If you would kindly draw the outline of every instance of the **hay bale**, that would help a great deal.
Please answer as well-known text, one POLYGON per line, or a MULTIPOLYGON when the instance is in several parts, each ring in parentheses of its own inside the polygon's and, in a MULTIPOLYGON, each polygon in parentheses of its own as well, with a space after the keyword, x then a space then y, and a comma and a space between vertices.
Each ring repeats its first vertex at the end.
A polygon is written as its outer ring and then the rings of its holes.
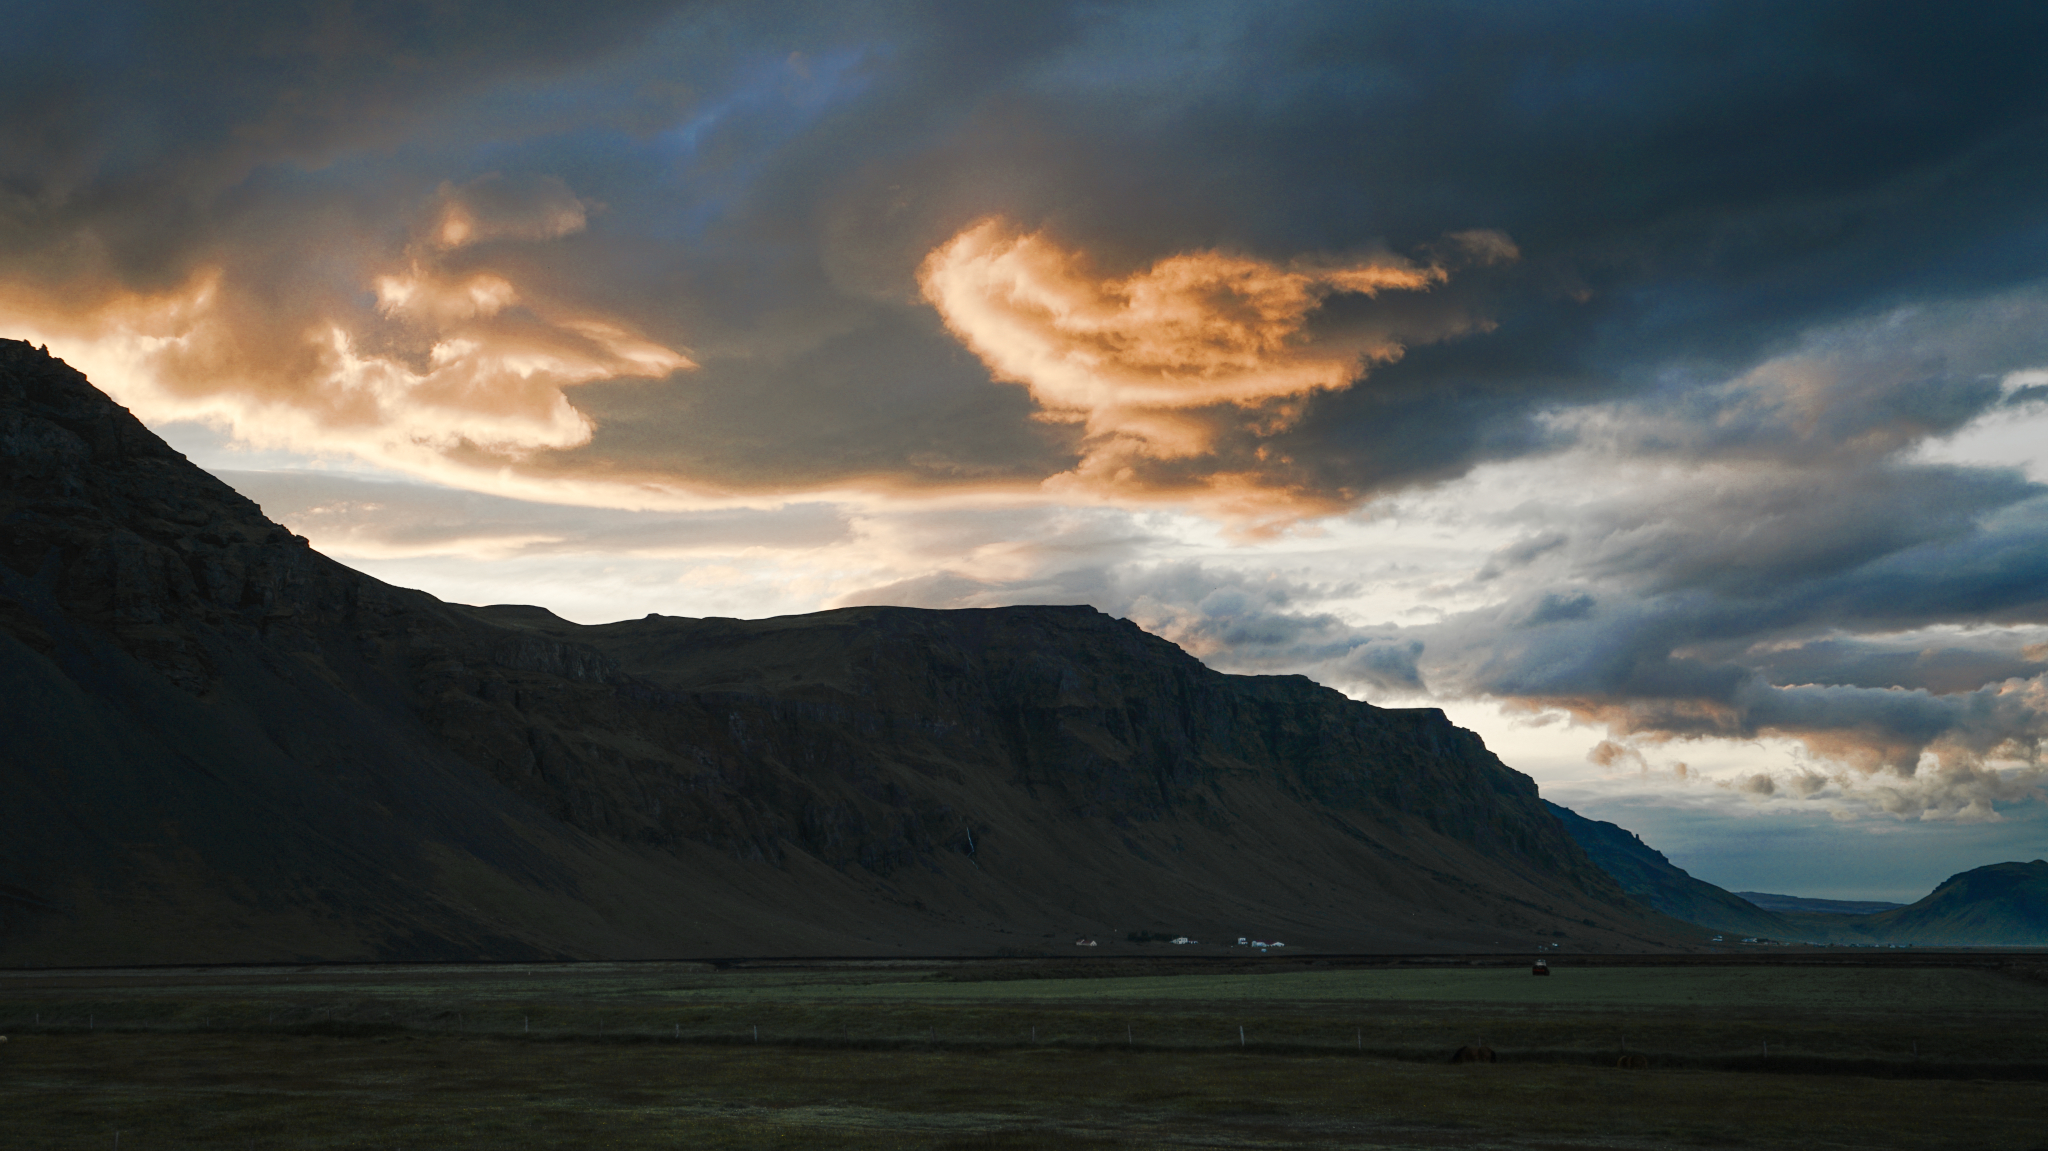
POLYGON ((1616 1064, 1618 1069, 1641 1070, 1648 1069, 1650 1065, 1646 1056, 1635 1053, 1630 1053, 1621 1055, 1616 1064))
POLYGON ((1495 1052, 1489 1047, 1473 1045, 1466 1045, 1458 1048, 1451 1057, 1451 1063, 1496 1063, 1495 1052))

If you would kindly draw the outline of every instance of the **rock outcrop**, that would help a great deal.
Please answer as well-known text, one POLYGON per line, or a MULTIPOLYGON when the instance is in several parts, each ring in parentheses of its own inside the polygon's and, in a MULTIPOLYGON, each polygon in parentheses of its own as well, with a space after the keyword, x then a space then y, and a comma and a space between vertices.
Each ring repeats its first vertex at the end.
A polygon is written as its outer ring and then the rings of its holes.
POLYGON ((0 963, 55 963, 374 958, 1027 952, 1158 928, 1210 940, 1254 933, 1325 949, 1388 951, 1666 946, 1681 929, 1630 901, 1549 815, 1532 785, 1437 711, 1377 709, 1297 677, 1224 676, 1131 624, 1076 606, 945 612, 866 607, 772 620, 651 618, 590 627, 529 607, 466 608, 390 586, 327 559, 171 449, 74 371, 24 344, 0 340, 0 784, 0 963))

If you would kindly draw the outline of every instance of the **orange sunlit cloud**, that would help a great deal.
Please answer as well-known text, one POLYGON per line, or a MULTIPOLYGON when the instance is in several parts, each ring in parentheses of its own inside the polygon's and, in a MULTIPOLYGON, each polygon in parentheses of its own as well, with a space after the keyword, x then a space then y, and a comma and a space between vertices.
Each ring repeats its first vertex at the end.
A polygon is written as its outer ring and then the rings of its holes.
POLYGON ((537 244, 583 228, 583 206, 555 180, 511 196, 488 179, 464 188, 441 187, 412 244, 362 269, 377 306, 368 313, 354 294, 315 290, 287 299, 272 298, 220 266, 203 267, 175 286, 148 293, 120 288, 53 294, 31 285, 0 285, 0 318, 55 350, 149 420, 199 419, 228 426, 242 443, 317 453, 346 452, 386 466, 453 479, 450 453, 478 452, 500 463, 589 442, 593 426, 565 395, 575 385, 617 377, 658 377, 696 366, 686 355, 641 336, 621 321, 523 289, 509 274, 482 266, 450 266, 447 254, 484 242, 537 244))
MULTIPOLYGON (((1350 262, 1296 261, 1286 265, 1212 250, 1175 254, 1127 276, 1104 276, 1085 253, 1064 248, 1041 232, 1022 232, 1001 219, 986 219, 964 230, 929 254, 918 273, 923 292, 953 332, 999 379, 1024 384, 1041 407, 1041 418, 1086 425, 1083 458, 1054 485, 1137 494, 1136 468, 1153 461, 1193 461, 1210 454, 1225 431, 1270 437, 1300 419, 1302 400, 1316 393, 1347 388, 1371 366, 1400 358, 1407 339, 1442 338, 1444 330, 1381 334, 1340 344, 1312 339, 1309 322, 1330 295, 1426 291, 1450 278, 1442 264, 1419 265, 1391 254, 1350 262)), ((1199 486, 1236 500, 1271 484, 1253 471, 1219 466, 1203 470, 1199 486)), ((1515 258, 1514 245, 1496 232, 1470 232, 1451 239, 1481 263, 1515 258)), ((1286 492, 1268 491, 1262 503, 1296 503, 1286 492)))
MULTIPOLYGON (((173 287, 58 293, 0 285, 0 313, 24 334, 47 342, 149 420, 208 420, 251 446, 355 457, 456 485, 533 498, 624 506, 697 506, 726 499, 717 478, 586 468, 561 452, 590 445, 595 425, 570 401, 570 388, 597 380, 662 377, 697 367, 689 357, 611 316, 558 295, 519 250, 560 241, 586 229, 590 210, 559 181, 486 178, 458 187, 444 184, 422 204, 407 241, 381 252, 352 245, 352 275, 332 281, 307 278, 282 295, 248 279, 244 260, 201 268, 173 287)), ((1176 501, 1255 533, 1347 507, 1355 500, 1304 477, 1274 438, 1299 422, 1311 395, 1351 387, 1371 367, 1401 358, 1407 345, 1486 326, 1452 307, 1338 334, 1310 330, 1330 296, 1425 292, 1450 280, 1448 265, 1393 256, 1279 263, 1216 251, 1181 252, 1125 276, 1103 276, 1084 253, 988 219, 930 253, 917 274, 952 332, 1002 380, 1026 384, 1044 420, 1084 425, 1078 460, 1039 481, 969 484, 986 497, 1123 502, 1176 501)), ((1465 263, 1496 263, 1517 255, 1506 237, 1478 231, 1449 237, 1465 263)), ((886 474, 866 474, 833 486, 841 494, 886 500, 906 493, 886 474)))

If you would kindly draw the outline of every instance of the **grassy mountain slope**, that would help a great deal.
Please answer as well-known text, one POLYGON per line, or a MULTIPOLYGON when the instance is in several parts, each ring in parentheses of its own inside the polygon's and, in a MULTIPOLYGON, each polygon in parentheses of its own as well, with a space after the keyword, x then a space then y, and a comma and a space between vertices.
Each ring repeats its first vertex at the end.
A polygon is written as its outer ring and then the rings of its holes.
POLYGON ((1801 914, 1786 916, 1806 931, 1798 937, 1838 943, 1902 943, 1926 946, 2048 946, 2048 860, 1987 865, 1949 877, 1924 899, 1902 908, 1866 915, 1801 914))

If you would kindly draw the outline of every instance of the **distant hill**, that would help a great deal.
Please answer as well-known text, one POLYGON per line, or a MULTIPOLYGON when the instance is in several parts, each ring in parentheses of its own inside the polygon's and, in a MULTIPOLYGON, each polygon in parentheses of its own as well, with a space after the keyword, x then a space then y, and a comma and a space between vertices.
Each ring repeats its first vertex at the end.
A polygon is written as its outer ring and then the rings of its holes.
POLYGON ((1902 943, 1927 946, 2048 946, 2048 861, 1996 863, 1952 876, 1923 899, 1911 905, 1869 915, 1848 916, 1805 913, 1791 918, 1810 933, 1804 937, 1840 943, 1902 943))
POLYGON ((1380 709, 1296 676, 1227 676, 1130 622, 1072 605, 943 612, 871 606, 759 621, 659 617, 582 627, 532 607, 467 608, 382 583, 322 555, 171 448, 71 368, 22 342, 0 340, 0 871, 0 964, 53 965, 270 961, 1069 953, 1078 934, 1127 950, 1131 932, 1279 938, 1295 948, 1358 951, 1642 950, 1697 945, 1690 930, 1633 902, 1542 806, 1535 785, 1436 709, 1380 709))
POLYGON ((1776 912, 1802 912, 1850 915, 1867 915, 1900 908, 1908 905, 1890 902, 1830 900, 1776 894, 1745 891, 1733 893, 1741 898, 1764 909, 1776 912))
MULTIPOLYGON (((1996 863, 1951 876, 1921 901, 1908 905, 1870 901, 1838 901, 1751 892, 1735 893, 1778 920, 1775 929, 1744 932, 1793 941, 1850 945, 1985 946, 2048 946, 2048 861, 1996 863)), ((1673 915, 1676 902, 1651 903, 1673 915)), ((1602 852, 1588 849, 1597 862, 1607 866, 1602 852)), ((1624 878, 1623 889, 1636 893, 1624 878)))
POLYGON ((1592 820, 1556 803, 1545 801, 1576 842, 1632 896, 1664 914, 1722 932, 1779 939, 1801 938, 1797 928, 1775 914, 1714 885, 1695 878, 1642 841, 1639 836, 1610 822, 1592 820))
POLYGON ((2048 946, 2048 861, 1997 863, 1952 876, 1925 898, 1909 905, 1868 901, 1825 900, 1755 892, 1732 893, 1688 875, 1635 834, 1609 822, 1591 820, 1563 806, 1545 801, 1575 841, 1631 896, 1666 915, 1730 934, 1794 942, 1942 946, 2048 946))

